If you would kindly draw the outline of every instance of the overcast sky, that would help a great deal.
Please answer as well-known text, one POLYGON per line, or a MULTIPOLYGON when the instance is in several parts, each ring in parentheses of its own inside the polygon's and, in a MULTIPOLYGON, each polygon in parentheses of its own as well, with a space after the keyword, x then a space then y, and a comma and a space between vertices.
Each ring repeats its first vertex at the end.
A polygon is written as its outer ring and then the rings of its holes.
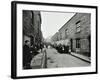
POLYGON ((44 39, 45 38, 49 38, 47 37, 54 35, 66 22, 76 13, 67 13, 53 12, 41 12, 42 22, 41 27, 44 39))

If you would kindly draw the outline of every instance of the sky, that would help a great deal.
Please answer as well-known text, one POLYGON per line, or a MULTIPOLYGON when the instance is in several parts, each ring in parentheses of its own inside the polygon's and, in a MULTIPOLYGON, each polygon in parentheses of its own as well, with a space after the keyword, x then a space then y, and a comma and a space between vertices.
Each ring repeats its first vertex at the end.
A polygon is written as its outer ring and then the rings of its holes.
POLYGON ((68 13, 54 12, 41 12, 41 16, 42 20, 41 28, 43 35, 43 36, 45 39, 51 37, 52 36, 57 32, 58 32, 59 29, 72 17, 75 13, 68 13))

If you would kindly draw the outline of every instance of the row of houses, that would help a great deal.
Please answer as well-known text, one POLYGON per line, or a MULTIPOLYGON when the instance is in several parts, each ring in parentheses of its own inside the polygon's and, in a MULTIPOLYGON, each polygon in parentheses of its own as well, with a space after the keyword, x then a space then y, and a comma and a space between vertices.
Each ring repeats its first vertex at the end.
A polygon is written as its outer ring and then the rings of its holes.
POLYGON ((73 17, 60 28, 59 31, 54 34, 51 39, 52 40, 52 44, 57 44, 57 45, 61 44, 64 45, 69 46, 72 52, 74 52, 82 54, 87 56, 91 56, 91 14, 87 13, 76 13, 73 17))
POLYGON ((40 11, 35 11, 27 10, 23 10, 23 45, 25 41, 28 40, 30 41, 30 46, 31 46, 35 45, 39 47, 41 43, 43 38, 41 30, 41 24, 42 20, 41 22, 41 16, 40 11))

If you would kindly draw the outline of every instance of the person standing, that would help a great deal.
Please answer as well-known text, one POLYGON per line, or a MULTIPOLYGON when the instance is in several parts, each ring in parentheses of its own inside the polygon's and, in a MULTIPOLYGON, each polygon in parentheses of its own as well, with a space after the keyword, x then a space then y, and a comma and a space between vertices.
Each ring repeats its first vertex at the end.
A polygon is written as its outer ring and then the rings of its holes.
POLYGON ((25 44, 23 47, 23 68, 26 69, 30 69, 30 64, 32 57, 30 51, 30 47, 29 46, 30 42, 31 41, 27 40, 26 39, 25 44))

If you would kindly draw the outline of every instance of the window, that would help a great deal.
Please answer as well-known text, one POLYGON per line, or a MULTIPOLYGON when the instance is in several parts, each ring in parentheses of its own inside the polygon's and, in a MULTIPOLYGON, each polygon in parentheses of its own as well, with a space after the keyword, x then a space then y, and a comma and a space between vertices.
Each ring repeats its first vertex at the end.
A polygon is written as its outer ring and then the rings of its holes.
POLYGON ((76 48, 80 48, 80 39, 78 37, 76 40, 76 48))
POLYGON ((35 12, 31 11, 31 17, 32 23, 34 26, 34 13, 35 12))
POLYGON ((60 33, 60 41, 62 38, 62 33, 60 33))
POLYGON ((81 31, 80 22, 79 20, 76 24, 76 31, 77 33, 81 31))
POLYGON ((65 38, 69 37, 68 36, 68 29, 66 29, 65 32, 65 38))

